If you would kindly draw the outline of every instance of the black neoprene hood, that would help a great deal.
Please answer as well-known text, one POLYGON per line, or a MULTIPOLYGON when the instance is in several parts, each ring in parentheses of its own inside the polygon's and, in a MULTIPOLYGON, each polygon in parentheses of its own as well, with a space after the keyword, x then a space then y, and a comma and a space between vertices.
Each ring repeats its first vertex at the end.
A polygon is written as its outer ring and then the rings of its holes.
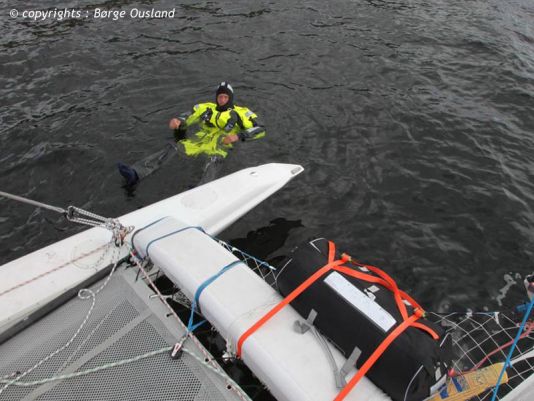
POLYGON ((233 108, 233 104, 234 92, 232 86, 227 82, 225 81, 220 83, 216 91, 216 97, 215 101, 217 104, 217 110, 220 111, 225 111, 230 108, 233 108), (226 104, 222 106, 218 105, 217 100, 218 95, 223 93, 228 95, 229 96, 229 100, 226 104))

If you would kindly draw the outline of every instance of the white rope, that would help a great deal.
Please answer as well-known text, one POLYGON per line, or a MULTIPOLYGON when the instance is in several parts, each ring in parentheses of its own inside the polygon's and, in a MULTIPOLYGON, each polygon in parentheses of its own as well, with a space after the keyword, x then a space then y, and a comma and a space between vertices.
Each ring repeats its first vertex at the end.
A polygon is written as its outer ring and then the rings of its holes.
MULTIPOLYGON (((178 323, 186 332, 187 337, 185 339, 190 338, 196 346, 199 351, 205 355, 205 361, 203 361, 195 355, 192 355, 193 357, 207 366, 227 381, 228 384, 238 397, 245 401, 252 401, 248 395, 231 379, 229 375, 224 372, 216 362, 211 358, 211 354, 207 351, 196 337, 192 333, 187 330, 187 327, 178 316, 174 310, 168 303, 148 274, 143 265, 145 262, 138 258, 134 252, 133 247, 130 253, 135 264, 143 274, 149 285, 157 295, 160 300, 170 311, 178 323)), ((183 346, 181 349, 184 350, 183 346)))
POLYGON ((11 385, 26 387, 40 385, 51 382, 61 380, 74 378, 98 372, 107 369, 123 365, 134 362, 172 350, 172 347, 166 347, 161 349, 153 351, 127 359, 106 364, 82 371, 75 372, 68 374, 58 375, 38 380, 26 382, 4 380, 0 380, 0 383, 7 383, 11 385))
MULTIPOLYGON (((55 381, 75 378, 112 368, 135 362, 164 353, 170 352, 174 346, 168 346, 157 350, 152 351, 130 358, 105 364, 85 370, 62 375, 58 375, 38 380, 25 382, 12 380, 0 379, 0 383, 6 383, 10 385, 25 387, 37 386, 55 381)), ((211 371, 215 373, 222 378, 226 380, 228 384, 237 389, 240 388, 237 383, 224 373, 217 369, 216 369, 204 360, 196 355, 194 351, 184 347, 182 350, 211 371)), ((22 379, 22 375, 18 377, 22 379)), ((246 399, 251 401, 249 398, 246 399)))
POLYGON ((9 386, 14 385, 21 379, 65 349, 71 345, 84 327, 90 317, 96 303, 96 296, 107 284, 111 278, 119 262, 118 258, 119 252, 118 253, 119 248, 115 248, 114 254, 112 255, 112 259, 117 258, 112 268, 110 273, 100 288, 95 291, 87 288, 80 289, 77 297, 83 300, 91 299, 91 305, 79 327, 69 340, 63 345, 38 362, 33 366, 15 378, 7 381, 3 380, 0 381, 5 384, 0 390, 1 395, 9 386))
MULTIPOLYGON (((10 385, 25 387, 36 386, 55 381, 75 378, 131 363, 167 352, 172 350, 172 346, 166 347, 140 355, 122 360, 101 365, 87 370, 75 372, 67 374, 60 374, 50 377, 32 381, 22 381, 23 378, 61 352, 71 345, 86 325, 95 307, 97 296, 107 285, 115 271, 118 264, 118 257, 120 254, 120 248, 114 247, 115 251, 111 257, 112 262, 116 259, 110 273, 104 282, 98 289, 94 290, 87 288, 81 289, 78 293, 78 297, 82 300, 91 300, 91 304, 81 323, 75 332, 66 343, 42 359, 24 372, 19 374, 18 372, 0 378, 0 384, 5 384, 0 390, 1 395, 10 385)), ((236 382, 217 365, 211 355, 205 351, 198 341, 194 336, 190 335, 198 349, 206 355, 204 359, 198 356, 191 350, 185 347, 181 349, 205 367, 219 376, 224 380, 229 389, 233 390, 243 401, 251 401, 247 394, 246 395, 236 382)), ((113 246, 113 241, 106 245, 96 264, 100 264, 113 246)), ((155 286, 141 264, 134 256, 134 260, 151 286, 155 286)), ((157 294, 171 311, 179 323, 183 324, 174 311, 163 298, 160 293, 156 289, 157 294)), ((104 319, 99 323, 103 323, 104 319)))

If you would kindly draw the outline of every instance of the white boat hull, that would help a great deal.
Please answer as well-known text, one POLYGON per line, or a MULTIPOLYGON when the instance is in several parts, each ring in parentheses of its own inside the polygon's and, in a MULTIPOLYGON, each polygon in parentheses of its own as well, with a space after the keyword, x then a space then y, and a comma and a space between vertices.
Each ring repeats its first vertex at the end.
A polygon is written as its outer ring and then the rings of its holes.
MULTIPOLYGON (((332 401, 340 391, 336 384, 332 366, 324 349, 311 331, 301 334, 294 329, 295 321, 303 319, 291 306, 287 306, 256 332, 244 343, 242 358, 245 363, 279 401, 332 401)), ((236 257, 207 235, 198 230, 183 229, 188 226, 177 220, 169 218, 161 221, 136 235, 134 245, 139 254, 144 257, 148 253, 152 262, 192 300, 197 289, 231 263, 238 261, 236 257)), ((239 337, 283 298, 244 263, 237 263, 205 288, 198 298, 201 312, 227 341, 229 348, 235 350, 239 337)), ((351 401, 384 401, 390 399, 365 376, 344 400, 351 401)), ((346 362, 343 355, 332 346, 328 346, 339 368, 346 362)), ((348 381, 357 370, 353 369, 347 376, 348 381)))
MULTIPOLYGON (((114 249, 102 258, 102 251, 111 239, 111 233, 104 228, 92 228, 8 263, 0 267, 0 335, 5 332, 37 310, 96 274, 110 264, 114 249)), ((245 169, 130 213, 118 218, 123 225, 139 228, 165 216, 171 216, 186 225, 200 226, 208 233, 216 235, 268 197, 280 189, 290 180, 304 170, 298 165, 272 163, 252 168, 245 169)), ((119 257, 127 256, 128 247, 121 247, 119 257)))

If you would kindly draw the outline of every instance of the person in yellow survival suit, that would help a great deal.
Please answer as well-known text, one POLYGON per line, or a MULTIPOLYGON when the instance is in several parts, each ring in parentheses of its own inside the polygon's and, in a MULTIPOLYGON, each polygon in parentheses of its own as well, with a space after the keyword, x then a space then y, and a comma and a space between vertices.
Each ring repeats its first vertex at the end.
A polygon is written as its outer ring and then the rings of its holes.
POLYGON ((234 93, 232 86, 226 82, 221 82, 216 91, 215 103, 208 102, 195 105, 191 114, 185 117, 171 119, 168 126, 175 131, 175 139, 183 145, 185 153, 190 156, 202 154, 225 157, 232 144, 238 141, 254 140, 265 136, 265 129, 257 124, 257 115, 246 107, 235 105, 233 101, 234 93), (193 139, 186 139, 186 129, 196 123, 200 128, 193 139))
POLYGON ((164 149, 149 156, 131 166, 118 161, 117 166, 120 173, 124 178, 127 187, 133 187, 143 178, 154 172, 171 158, 182 145, 185 154, 189 156, 208 155, 211 159, 216 161, 226 157, 228 152, 233 146, 232 144, 240 140, 245 141, 258 139, 265 136, 265 129, 257 123, 257 115, 246 107, 235 105, 233 101, 234 93, 232 86, 226 82, 221 82, 216 90, 215 103, 208 102, 195 105, 191 114, 171 119, 168 126, 174 130, 174 136, 178 146, 169 143, 164 149), (186 138, 187 129, 194 125, 198 125, 200 129, 191 139, 186 138))

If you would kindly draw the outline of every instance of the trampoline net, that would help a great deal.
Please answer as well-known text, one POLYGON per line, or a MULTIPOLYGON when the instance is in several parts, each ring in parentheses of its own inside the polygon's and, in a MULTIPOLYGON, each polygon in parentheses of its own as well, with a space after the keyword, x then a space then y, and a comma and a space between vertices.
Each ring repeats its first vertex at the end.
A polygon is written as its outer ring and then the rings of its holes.
MULTIPOLYGON (((171 359, 169 349, 180 339, 184 332, 167 312, 157 298, 150 297, 151 293, 144 282, 135 280, 134 271, 126 270, 114 274, 103 290, 97 294, 94 308, 79 333, 72 339, 84 321, 91 306, 92 300, 73 299, 23 331, 0 346, 0 399, 7 401, 16 400, 129 400, 172 400, 209 401, 247 399, 239 390, 230 385, 226 378, 205 363, 205 356, 189 338, 183 346, 189 350, 178 359, 171 359), (62 375, 75 376, 54 381, 62 375)), ((92 288, 97 288, 103 284, 98 283, 92 288)))
MULTIPOLYGON (((440 323, 448 330, 452 337, 455 358, 453 366, 456 375, 461 375, 505 361, 520 327, 523 315, 513 311, 507 312, 476 312, 443 314, 429 313, 429 318, 440 323)), ((534 344, 534 321, 529 320, 523 329, 520 338, 513 352, 511 360, 512 364, 506 368, 508 381, 502 382, 497 393, 496 400, 501 400, 534 373, 534 360, 533 356, 534 344)), ((479 401, 491 401, 495 388, 492 386, 485 391, 468 399, 479 401)))

